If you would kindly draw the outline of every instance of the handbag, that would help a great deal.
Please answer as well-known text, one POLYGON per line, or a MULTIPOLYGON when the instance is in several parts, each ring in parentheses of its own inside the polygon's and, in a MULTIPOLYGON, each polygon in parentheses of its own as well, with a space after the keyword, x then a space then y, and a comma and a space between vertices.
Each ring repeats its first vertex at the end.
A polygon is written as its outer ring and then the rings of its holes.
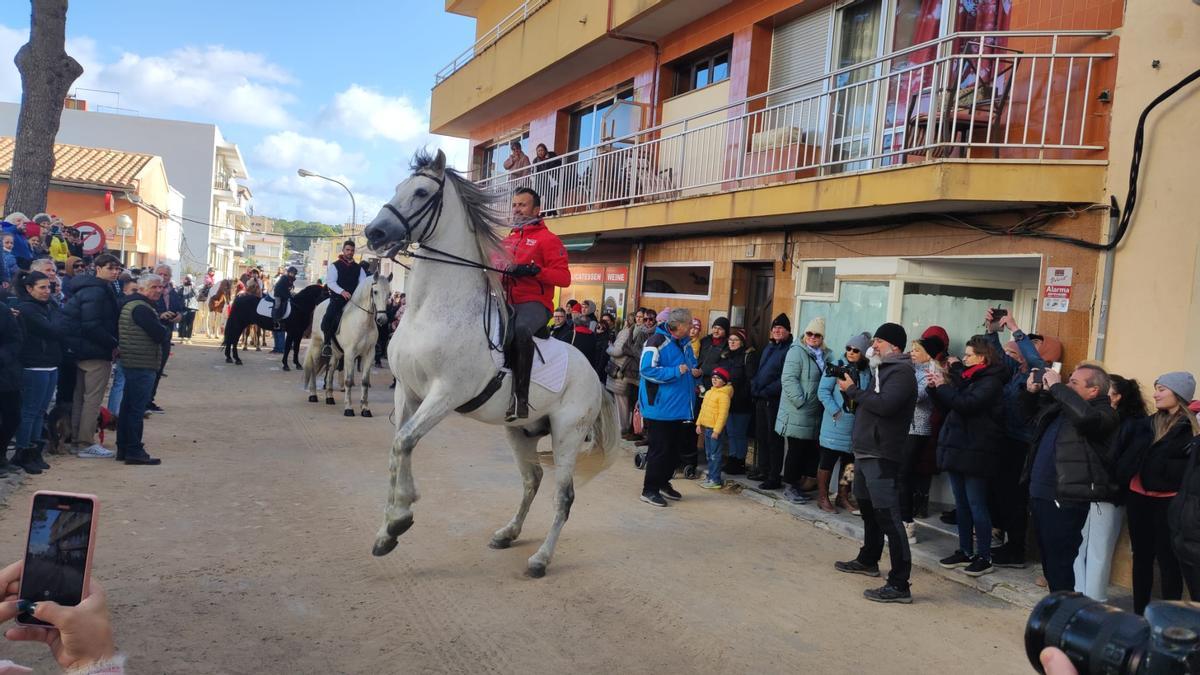
POLYGON ((634 434, 640 435, 644 433, 644 421, 640 407, 640 402, 635 405, 632 415, 631 422, 632 429, 634 434))
POLYGON ((609 359, 605 367, 605 371, 608 378, 614 379, 622 379, 627 369, 628 361, 623 364, 618 364, 615 359, 609 359))

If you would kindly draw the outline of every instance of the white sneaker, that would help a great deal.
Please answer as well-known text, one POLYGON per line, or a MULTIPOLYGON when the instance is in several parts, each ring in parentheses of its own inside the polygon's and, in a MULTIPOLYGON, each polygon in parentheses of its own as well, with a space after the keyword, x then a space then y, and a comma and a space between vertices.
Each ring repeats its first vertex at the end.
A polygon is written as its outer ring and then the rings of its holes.
POLYGON ((905 522, 904 527, 909 544, 913 544, 917 543, 916 530, 916 526, 915 522, 905 522))
POLYGON ((110 459, 115 457, 115 452, 112 451, 99 444, 94 444, 79 452, 77 456, 81 458, 93 458, 110 459))

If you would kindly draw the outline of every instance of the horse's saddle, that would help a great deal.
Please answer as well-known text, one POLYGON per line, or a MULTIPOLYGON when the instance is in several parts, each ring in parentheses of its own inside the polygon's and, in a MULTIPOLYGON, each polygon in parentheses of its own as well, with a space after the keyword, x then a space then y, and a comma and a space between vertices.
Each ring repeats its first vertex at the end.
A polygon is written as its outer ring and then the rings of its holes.
MULTIPOLYGON (((256 310, 258 315, 268 318, 272 318, 275 301, 273 297, 269 295, 264 295, 258 304, 256 310)), ((285 308, 284 314, 282 318, 285 319, 290 316, 292 309, 290 301, 285 308)))

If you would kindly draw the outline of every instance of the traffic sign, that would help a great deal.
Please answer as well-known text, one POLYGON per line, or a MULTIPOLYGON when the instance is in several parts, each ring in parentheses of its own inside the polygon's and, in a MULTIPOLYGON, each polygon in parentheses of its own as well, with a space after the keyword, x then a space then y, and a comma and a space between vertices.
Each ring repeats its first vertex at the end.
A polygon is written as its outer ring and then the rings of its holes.
POLYGON ((78 223, 74 226, 79 232, 84 254, 91 256, 101 253, 106 249, 106 237, 102 228, 94 223, 89 221, 83 221, 78 223))

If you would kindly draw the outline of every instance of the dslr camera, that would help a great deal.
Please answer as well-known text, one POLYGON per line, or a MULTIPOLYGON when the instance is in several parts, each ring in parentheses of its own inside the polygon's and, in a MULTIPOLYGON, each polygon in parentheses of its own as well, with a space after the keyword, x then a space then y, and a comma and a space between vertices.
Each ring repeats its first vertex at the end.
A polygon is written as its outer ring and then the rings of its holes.
POLYGON ((846 375, 853 377, 851 370, 851 366, 845 365, 840 365, 827 362, 825 366, 824 375, 830 377, 841 380, 846 375))
POLYGON ((1044 672, 1038 658, 1044 647, 1056 647, 1064 651, 1080 674, 1145 675, 1200 673, 1200 604, 1187 602, 1155 602, 1148 605, 1144 618, 1074 592, 1060 591, 1047 596, 1034 609, 1027 624, 1024 639, 1028 658, 1038 673, 1044 672))

